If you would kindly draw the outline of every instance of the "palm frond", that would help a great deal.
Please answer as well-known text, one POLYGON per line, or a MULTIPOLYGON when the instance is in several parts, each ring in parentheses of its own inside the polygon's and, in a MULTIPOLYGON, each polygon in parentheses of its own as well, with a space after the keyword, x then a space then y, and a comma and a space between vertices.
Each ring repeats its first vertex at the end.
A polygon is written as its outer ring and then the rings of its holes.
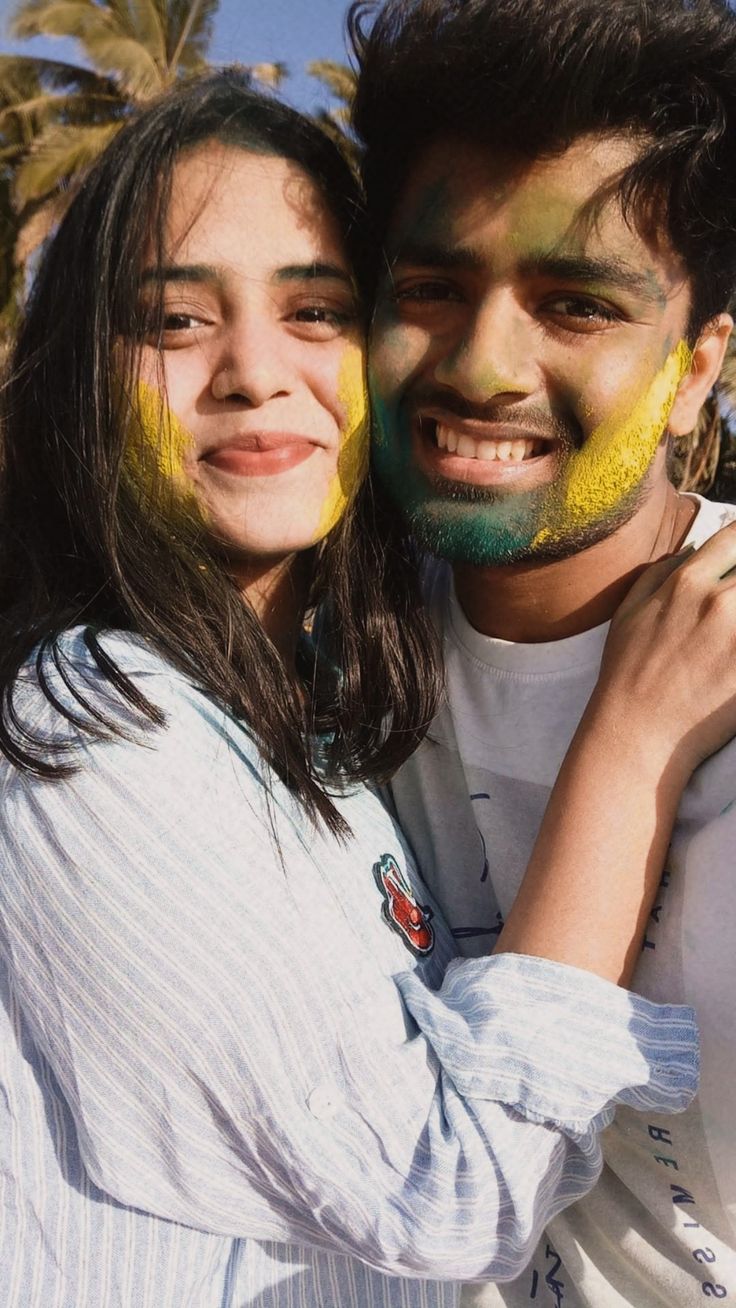
POLYGON ((722 429, 721 417, 716 396, 711 394, 701 409, 695 428, 689 435, 677 439, 674 446, 673 465, 671 471, 672 479, 680 490, 705 494, 711 487, 716 477, 721 449, 722 429))
POLYGON ((130 38, 116 34, 107 35, 101 32, 96 34, 94 40, 85 41, 85 48, 90 59, 101 72, 109 74, 121 95, 136 103, 144 102, 167 87, 165 70, 158 67, 150 52, 140 43, 130 38))
POLYGON ((28 203, 44 198, 65 181, 86 169, 121 128, 119 123, 85 126, 53 125, 41 133, 28 154, 20 163, 15 173, 14 186, 15 202, 21 208, 28 203))
POLYGON ((729 347, 725 357, 718 383, 718 389, 727 408, 736 413, 736 342, 732 336, 729 347))
POLYGON ((31 56, 24 56, 0 54, 0 96, 2 96, 5 86, 12 86, 22 82, 25 76, 49 90, 61 90, 72 89, 102 94, 114 94, 115 90, 114 83, 93 70, 64 62, 31 56))
POLYGON ((111 76, 123 93, 135 101, 144 101, 161 90, 167 84, 163 65, 157 65, 154 52, 123 30, 117 16, 109 6, 98 5, 92 0, 41 0, 31 6, 22 5, 16 13, 12 26, 16 35, 26 37, 40 34, 67 37, 78 41, 92 64, 98 71, 111 76))
POLYGON ((37 71, 28 61, 22 62, 11 56, 0 55, 0 102, 4 104, 19 102, 36 93, 40 87, 40 82, 37 71))
POLYGON ((165 10, 167 18, 166 61, 173 77, 180 68, 190 73, 202 68, 211 39, 215 14, 219 6, 219 0, 157 0, 165 10))
POLYGON ((204 65, 212 35, 214 18, 221 0, 158 0, 158 4, 166 11, 166 63, 172 81, 181 70, 188 73, 195 72, 204 65))
POLYGON ((278 87, 288 74, 287 66, 280 62, 264 62, 247 66, 250 75, 257 81, 266 86, 274 88, 278 87))
POLYGON ((108 6, 95 4, 93 0, 38 0, 34 4, 26 1, 18 7, 10 23, 11 34, 20 39, 28 39, 38 35, 69 37, 85 44, 89 38, 104 32, 114 32, 117 28, 115 17, 108 6))
POLYGON ((13 117, 23 120, 30 120, 37 130, 47 123, 53 121, 60 121, 68 124, 96 122, 103 117, 108 121, 115 110, 119 110, 122 103, 118 96, 93 96, 86 93, 74 93, 67 95, 51 95, 43 93, 32 98, 21 102, 10 104, 0 110, 0 133, 4 130, 9 119, 13 117))
POLYGON ((166 67, 166 34, 167 22, 166 5, 162 6, 158 0, 115 0, 105 0, 114 18, 116 31, 121 35, 140 42, 146 47, 158 66, 162 68, 166 67))
POLYGON ((338 123, 330 112, 324 110, 312 115, 314 120, 322 130, 338 147, 353 171, 357 174, 360 160, 360 152, 356 140, 338 123))
POLYGON ((14 247, 15 262, 20 268, 24 267, 30 257, 47 238, 58 224, 71 203, 77 188, 75 187, 57 193, 39 205, 31 207, 27 217, 20 223, 14 247))
POLYGON ((356 74, 346 65, 330 60, 318 60, 307 63, 307 72, 319 80, 328 88, 332 95, 347 105, 351 104, 355 95, 356 81, 356 74))

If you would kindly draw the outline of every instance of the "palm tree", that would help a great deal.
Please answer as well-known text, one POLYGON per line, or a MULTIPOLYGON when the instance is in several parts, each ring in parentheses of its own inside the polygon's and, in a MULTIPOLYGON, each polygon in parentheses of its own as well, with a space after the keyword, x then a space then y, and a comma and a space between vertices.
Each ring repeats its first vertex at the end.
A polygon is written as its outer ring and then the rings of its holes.
POLYGON ((356 74, 347 66, 331 60, 319 60, 311 62, 307 65, 307 72, 322 82, 339 103, 338 107, 321 109, 314 116, 325 131, 339 146, 352 166, 357 169, 359 158, 359 149, 357 143, 350 130, 351 113, 356 84, 356 74))
MULTIPOLYGON (((11 34, 20 39, 55 36, 74 39, 81 49, 83 64, 25 56, 0 55, 0 206, 0 319, 13 316, 10 305, 27 259, 60 218, 84 172, 135 110, 179 81, 203 70, 219 0, 21 0, 11 21, 11 34)), ((275 86, 286 72, 281 64, 258 64, 246 68, 257 79, 275 86)))
POLYGON ((736 499, 736 344, 732 337, 715 390, 708 398, 701 412, 694 432, 679 442, 675 452, 675 477, 680 489, 696 491, 717 500, 733 503, 736 499))
POLYGON ((19 66, 4 81, 0 90, 0 365, 6 343, 12 335, 19 309, 22 277, 15 254, 18 232, 18 218, 12 203, 13 176, 15 165, 32 142, 32 133, 28 120, 12 112, 14 104, 31 100, 39 91, 37 76, 29 66, 19 66))

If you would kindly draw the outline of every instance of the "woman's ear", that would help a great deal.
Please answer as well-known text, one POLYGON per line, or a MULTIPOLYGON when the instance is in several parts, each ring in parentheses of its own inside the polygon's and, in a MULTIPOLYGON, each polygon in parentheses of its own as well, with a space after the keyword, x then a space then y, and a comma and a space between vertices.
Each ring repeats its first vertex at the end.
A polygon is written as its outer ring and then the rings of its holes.
POLYGON ((722 313, 707 323, 693 349, 690 369, 681 382, 668 421, 668 431, 675 437, 685 436, 694 430, 701 407, 718 378, 734 323, 729 313, 722 313))

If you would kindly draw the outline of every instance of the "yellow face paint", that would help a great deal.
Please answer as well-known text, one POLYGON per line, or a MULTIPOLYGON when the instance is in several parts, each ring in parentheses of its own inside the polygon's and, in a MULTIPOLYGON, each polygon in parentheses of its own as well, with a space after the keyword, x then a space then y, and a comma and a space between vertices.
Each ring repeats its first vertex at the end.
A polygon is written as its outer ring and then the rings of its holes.
POLYGON ((692 354, 686 343, 682 340, 671 353, 647 390, 624 418, 620 413, 609 418, 592 431, 582 448, 570 457, 562 483, 554 488, 545 516, 560 524, 560 531, 547 525, 541 528, 533 542, 534 546, 551 541, 571 528, 583 528, 606 517, 643 479, 655 455, 682 380, 691 366, 692 354))
POLYGON ((138 493, 142 493, 146 502, 170 521, 202 519, 202 510, 185 467, 186 454, 194 447, 194 438, 169 407, 160 391, 144 382, 138 381, 134 401, 126 400, 128 429, 124 466, 138 493))
POLYGON ((141 380, 136 387, 135 402, 130 408, 126 454, 126 464, 138 483, 154 494, 159 482, 182 485, 185 479, 185 456, 194 445, 194 438, 167 405, 162 393, 141 380))
POLYGON ((338 396, 345 418, 336 471, 321 510, 315 541, 323 539, 341 519, 367 472, 369 451, 368 406, 364 351, 357 346, 351 344, 347 349, 340 368, 338 383, 338 396))

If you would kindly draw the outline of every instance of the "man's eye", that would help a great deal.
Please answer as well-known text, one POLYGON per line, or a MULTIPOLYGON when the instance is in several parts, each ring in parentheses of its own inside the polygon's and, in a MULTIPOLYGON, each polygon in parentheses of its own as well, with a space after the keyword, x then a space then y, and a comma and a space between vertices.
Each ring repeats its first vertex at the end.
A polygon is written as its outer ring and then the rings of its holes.
POLYGON ((545 308, 555 316, 576 320, 583 324, 611 323, 621 321, 621 315, 612 307, 601 302, 583 297, 571 296, 565 296, 546 302, 545 308))
POLYGON ((397 284, 393 291, 394 299, 403 303, 408 302, 416 302, 457 301, 461 298, 457 289, 448 283, 437 280, 429 280, 412 284, 397 284))

